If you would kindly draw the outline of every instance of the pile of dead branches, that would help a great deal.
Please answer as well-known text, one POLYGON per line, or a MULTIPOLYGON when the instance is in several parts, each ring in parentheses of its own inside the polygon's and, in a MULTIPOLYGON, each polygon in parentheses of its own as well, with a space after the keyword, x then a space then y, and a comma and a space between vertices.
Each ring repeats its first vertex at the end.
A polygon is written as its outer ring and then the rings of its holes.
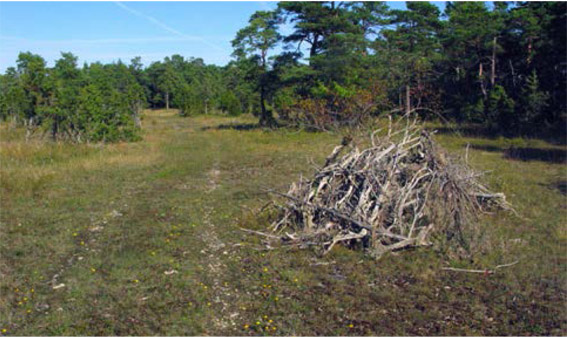
POLYGON ((480 174, 475 172, 463 161, 451 157, 435 143, 430 134, 415 120, 404 119, 396 124, 391 123, 387 129, 375 131, 370 138, 370 145, 363 149, 345 142, 334 149, 324 164, 310 180, 300 180, 292 185, 287 193, 273 192, 285 198, 276 204, 280 215, 270 228, 276 236, 288 243, 302 246, 317 246, 327 253, 338 243, 353 248, 368 250, 372 255, 379 256, 390 251, 416 246, 430 245, 434 234, 442 234, 448 237, 458 235, 467 227, 473 227, 479 214, 495 207, 509 208, 502 193, 492 193, 478 181, 480 174))

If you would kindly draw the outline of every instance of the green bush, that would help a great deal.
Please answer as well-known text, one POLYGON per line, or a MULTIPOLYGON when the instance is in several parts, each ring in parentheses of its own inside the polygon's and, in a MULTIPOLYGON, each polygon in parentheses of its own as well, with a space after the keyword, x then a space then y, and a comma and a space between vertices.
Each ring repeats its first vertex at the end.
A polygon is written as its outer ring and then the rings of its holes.
POLYGON ((220 97, 219 107, 221 111, 225 112, 229 115, 234 116, 241 115, 242 111, 240 102, 234 93, 230 91, 225 91, 227 92, 222 93, 220 97))

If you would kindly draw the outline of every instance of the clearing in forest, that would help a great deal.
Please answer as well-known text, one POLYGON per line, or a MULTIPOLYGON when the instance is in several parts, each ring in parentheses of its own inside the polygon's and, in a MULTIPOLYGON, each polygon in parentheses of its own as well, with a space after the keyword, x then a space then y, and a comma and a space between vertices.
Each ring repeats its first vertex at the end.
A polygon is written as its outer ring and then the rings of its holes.
POLYGON ((471 259, 463 260, 429 248, 388 254, 377 261, 338 246, 322 259, 310 251, 287 248, 266 251, 258 237, 241 231, 240 227, 265 231, 270 221, 256 214, 268 200, 263 187, 283 191, 301 175, 312 175, 311 160, 320 165, 342 138, 337 134, 230 127, 254 123, 253 117, 208 117, 182 118, 173 111, 146 111, 142 142, 105 145, 79 145, 24 142, 24 135, 2 124, 0 136, 1 206, 0 223, 0 329, 11 335, 261 335, 424 335, 482 335, 565 334, 564 306, 565 292, 565 163, 545 154, 564 153, 565 149, 538 140, 461 138, 448 134, 437 135, 437 140, 451 152, 463 154, 470 142, 469 163, 479 171, 490 170, 486 177, 494 191, 502 191, 522 217, 500 212, 482 218, 480 226, 485 236, 484 247, 471 259), (445 267, 482 269, 517 260, 517 264, 490 275, 445 271, 445 267), (504 153, 513 144, 514 152, 504 153))

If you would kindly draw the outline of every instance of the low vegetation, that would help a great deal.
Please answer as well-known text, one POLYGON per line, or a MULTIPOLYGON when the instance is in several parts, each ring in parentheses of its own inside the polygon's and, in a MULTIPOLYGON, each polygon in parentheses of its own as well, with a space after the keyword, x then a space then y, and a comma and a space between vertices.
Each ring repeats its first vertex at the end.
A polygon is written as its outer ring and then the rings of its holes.
POLYGON ((435 139, 452 153, 464 155, 468 145, 469 162, 477 171, 485 171, 488 184, 496 191, 503 191, 520 216, 500 211, 479 219, 483 243, 472 257, 447 256, 443 249, 413 249, 402 254, 388 253, 376 261, 359 252, 347 250, 338 245, 323 259, 311 251, 288 248, 268 251, 256 235, 243 232, 240 228, 264 231, 270 223, 260 211, 268 199, 262 188, 284 191, 299 175, 310 176, 314 171, 309 163, 324 164, 325 158, 341 140, 343 135, 282 129, 268 132, 257 127, 256 118, 246 115, 237 118, 205 116, 184 118, 173 111, 147 111, 143 117, 142 141, 131 143, 73 145, 32 140, 25 143, 25 131, 3 123, 0 127, 0 186, 2 211, 0 215, 0 329, 4 335, 547 335, 564 335, 566 331, 565 311, 565 163, 565 147, 538 140, 457 136, 440 127, 435 139), (493 274, 447 271, 444 267, 485 270, 516 261, 516 265, 498 269, 493 274))

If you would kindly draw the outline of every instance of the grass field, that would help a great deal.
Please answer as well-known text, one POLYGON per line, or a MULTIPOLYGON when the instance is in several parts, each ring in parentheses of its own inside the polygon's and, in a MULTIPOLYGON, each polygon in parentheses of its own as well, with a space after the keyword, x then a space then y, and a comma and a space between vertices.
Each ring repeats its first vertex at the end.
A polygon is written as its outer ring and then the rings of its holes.
POLYGON ((447 133, 438 135, 438 140, 453 153, 464 153, 466 143, 471 143, 469 161, 478 170, 490 170, 486 177, 493 190, 504 192, 521 217, 502 211, 482 218, 483 246, 470 260, 451 258, 442 252, 426 248, 387 255, 376 262, 361 253, 338 248, 322 259, 310 251, 264 250, 258 238, 240 231, 239 227, 262 229, 268 225, 254 214, 269 200, 261 188, 284 189, 301 174, 310 175, 310 159, 319 164, 340 140, 340 135, 281 129, 271 132, 245 127, 256 122, 252 117, 179 117, 172 112, 151 111, 144 118, 144 140, 136 143, 105 145, 77 145, 24 142, 22 132, 2 125, 0 131, 1 214, 0 222, 0 328, 3 335, 529 335, 567 335, 566 288, 566 184, 565 147, 552 145, 540 140, 464 138, 447 133), (445 271, 442 267, 488 268, 518 260, 518 264, 491 275, 445 271), (245 126, 241 128, 225 127, 230 124, 245 126))

